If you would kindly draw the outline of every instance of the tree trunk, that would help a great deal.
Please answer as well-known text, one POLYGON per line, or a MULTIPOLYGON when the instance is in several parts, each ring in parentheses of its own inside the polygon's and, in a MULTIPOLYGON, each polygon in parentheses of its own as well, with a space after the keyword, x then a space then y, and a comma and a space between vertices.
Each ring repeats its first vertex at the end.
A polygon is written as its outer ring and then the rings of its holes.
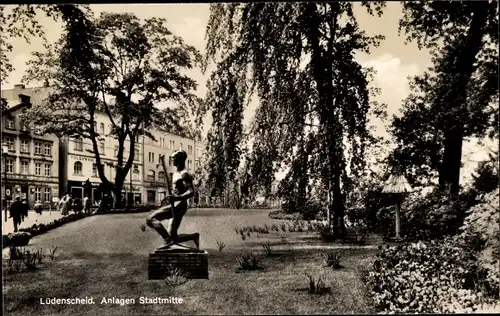
POLYGON ((484 28, 485 27, 489 4, 485 2, 477 2, 476 5, 473 18, 463 44, 458 46, 452 54, 456 54, 454 65, 450 72, 450 75, 456 75, 457 79, 450 84, 452 91, 447 93, 443 103, 451 110, 448 112, 453 114, 448 119, 451 123, 445 134, 445 146, 439 182, 442 187, 450 189, 450 194, 454 196, 458 195, 459 191, 461 160, 465 121, 468 116, 466 105, 467 97, 467 86, 474 71, 474 64, 478 54, 482 48, 483 44, 484 28), (453 109, 458 107, 459 111, 458 116, 453 109))
POLYGON ((122 181, 117 181, 113 189, 114 199, 114 207, 117 208, 123 208, 124 206, 122 202, 122 192, 124 184, 124 182, 122 181))

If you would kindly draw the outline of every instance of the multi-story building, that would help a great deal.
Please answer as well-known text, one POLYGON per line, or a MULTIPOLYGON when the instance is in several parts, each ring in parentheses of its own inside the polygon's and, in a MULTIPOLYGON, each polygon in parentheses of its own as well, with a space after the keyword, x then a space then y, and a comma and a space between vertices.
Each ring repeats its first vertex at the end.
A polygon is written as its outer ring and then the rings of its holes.
MULTIPOLYGON (((3 183, 2 198, 8 206, 16 196, 25 199, 30 207, 34 206, 35 201, 39 201, 46 205, 52 204, 53 198, 59 196, 58 151, 58 136, 47 134, 43 135, 35 129, 28 126, 22 120, 20 115, 31 107, 31 103, 40 102, 41 98, 31 97, 33 91, 27 89, 22 85, 17 85, 12 89, 2 91, 2 101, 6 103, 2 115, 2 124, 1 128, 2 138, 2 175, 3 183), (19 100, 15 101, 16 96, 19 100)), ((36 93, 39 97, 47 92, 42 88, 36 93)))
MULTIPOLYGON (((62 189, 73 196, 83 198, 86 194, 94 202, 101 200, 103 195, 101 187, 101 180, 98 174, 96 160, 91 140, 79 138, 63 137, 60 141, 60 169, 62 189)), ((104 174, 109 181, 114 182, 116 173, 118 146, 118 142, 116 138, 110 135, 112 126, 108 116, 102 112, 96 112, 96 129, 99 134, 104 136, 99 141, 99 155, 104 168, 104 174)), ((135 146, 134 163, 127 176, 122 193, 122 197, 130 204, 143 204, 142 176, 143 172, 142 155, 142 145, 139 141, 135 146)), ((129 154, 129 143, 127 139, 125 142, 124 160, 127 161, 129 154)))
MULTIPOLYGON (((19 192, 19 196, 27 198, 30 194, 30 206, 38 197, 42 202, 51 201, 53 197, 58 197, 65 193, 82 198, 86 195, 94 202, 102 199, 101 179, 98 174, 95 156, 91 140, 71 137, 58 138, 54 135, 39 135, 34 131, 23 131, 20 122, 13 123, 5 118, 6 122, 2 122, 2 132, 6 130, 3 141, 11 149, 7 154, 7 170, 12 179, 21 177, 23 180, 31 180, 29 188, 25 184, 12 187, 9 192, 19 192), (35 185, 39 179, 44 183, 51 183, 50 196, 46 186, 35 185)), ((127 203, 142 204, 158 204, 167 195, 166 180, 159 159, 160 155, 165 155, 167 167, 170 173, 173 167, 170 156, 174 150, 184 149, 188 156, 185 167, 195 175, 196 171, 202 164, 201 159, 205 146, 200 138, 192 139, 157 131, 151 131, 156 140, 141 136, 135 144, 134 163, 127 176, 122 193, 127 203)), ((110 135, 112 125, 106 113, 96 112, 96 131, 103 137, 99 141, 99 154, 108 180, 114 182, 117 162, 118 144, 117 139, 110 135)), ((2 90, 2 97, 10 100, 13 96, 26 95, 24 103, 29 104, 26 98, 30 95, 32 104, 40 104, 52 90, 47 87, 25 89, 24 85, 17 85, 11 90, 2 90)), ((25 105, 10 106, 4 113, 14 116, 29 106, 25 105)), ((124 161, 130 156, 128 139, 125 143, 124 161)))
POLYGON ((200 163, 200 158, 203 153, 204 145, 200 138, 196 139, 191 139, 168 133, 164 133, 157 131, 153 131, 152 134, 155 138, 155 140, 143 137, 144 159, 144 191, 146 198, 146 203, 150 205, 157 205, 166 197, 167 193, 165 173, 160 161, 160 156, 165 154, 165 161, 170 178, 174 167, 170 157, 173 152, 180 149, 184 150, 187 154, 186 169, 193 174, 200 163))

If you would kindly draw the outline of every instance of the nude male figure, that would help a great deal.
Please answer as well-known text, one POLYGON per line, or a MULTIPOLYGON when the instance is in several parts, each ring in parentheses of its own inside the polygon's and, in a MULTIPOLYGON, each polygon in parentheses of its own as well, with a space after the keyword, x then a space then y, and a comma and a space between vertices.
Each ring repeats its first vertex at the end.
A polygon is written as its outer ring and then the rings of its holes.
POLYGON ((164 244, 159 248, 167 248, 173 245, 189 241, 193 241, 199 250, 199 233, 187 234, 178 234, 179 225, 188 208, 188 199, 194 196, 194 192, 193 179, 190 173, 186 170, 185 165, 187 157, 186 152, 180 150, 173 153, 171 157, 176 170, 172 176, 172 195, 166 198, 167 203, 152 213, 146 220, 146 224, 157 231, 164 240, 164 244), (169 220, 166 230, 160 221, 164 220, 169 220), (172 211, 172 204, 175 206, 172 211))

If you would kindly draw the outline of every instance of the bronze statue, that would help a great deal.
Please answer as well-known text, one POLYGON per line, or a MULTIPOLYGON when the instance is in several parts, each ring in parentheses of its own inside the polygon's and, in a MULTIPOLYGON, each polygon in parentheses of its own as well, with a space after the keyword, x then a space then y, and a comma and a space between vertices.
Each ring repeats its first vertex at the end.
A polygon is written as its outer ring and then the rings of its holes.
POLYGON ((146 224, 158 232, 165 242, 159 249, 165 249, 177 245, 183 247, 187 247, 179 244, 189 241, 193 241, 196 245, 196 249, 199 249, 199 233, 185 234, 178 234, 178 230, 183 217, 188 209, 188 201, 194 194, 193 176, 186 170, 185 162, 186 164, 187 155, 185 151, 181 150, 174 152, 171 157, 176 170, 172 176, 172 187, 170 184, 169 178, 164 159, 164 155, 160 157, 165 173, 169 195, 166 199, 168 203, 162 206, 151 214, 146 220, 146 224), (169 222, 166 230, 160 221, 167 220, 168 218, 169 222))

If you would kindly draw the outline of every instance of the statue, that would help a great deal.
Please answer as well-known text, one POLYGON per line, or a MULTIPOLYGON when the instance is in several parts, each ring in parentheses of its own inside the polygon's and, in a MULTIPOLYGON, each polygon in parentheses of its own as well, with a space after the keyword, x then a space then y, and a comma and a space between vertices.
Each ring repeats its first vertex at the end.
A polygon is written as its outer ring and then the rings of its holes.
POLYGON ((172 185, 171 187, 164 159, 164 155, 160 157, 165 173, 169 194, 166 199, 167 203, 156 210, 147 218, 146 223, 149 227, 153 228, 163 238, 164 244, 157 249, 166 249, 176 245, 181 247, 190 248, 180 244, 186 242, 193 241, 199 251, 199 233, 185 234, 178 234, 178 230, 183 217, 188 209, 188 201, 194 194, 193 176, 186 170, 185 164, 187 157, 186 151, 180 150, 174 152, 171 156, 176 170, 172 176, 172 185), (160 221, 164 220, 169 220, 166 230, 160 221))

